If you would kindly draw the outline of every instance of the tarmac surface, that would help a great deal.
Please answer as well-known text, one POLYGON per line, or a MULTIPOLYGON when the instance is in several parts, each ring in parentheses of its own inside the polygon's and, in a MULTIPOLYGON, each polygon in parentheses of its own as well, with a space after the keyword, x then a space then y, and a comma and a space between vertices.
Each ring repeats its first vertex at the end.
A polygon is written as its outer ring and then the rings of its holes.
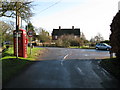
POLYGON ((93 49, 89 50, 85 49, 77 49, 59 48, 47 48, 48 50, 45 55, 41 57, 40 61, 37 61, 29 67, 29 68, 9 82, 4 88, 104 88, 102 89, 111 88, 118 88, 119 86, 119 81, 109 73, 101 67, 100 68, 99 64, 101 60, 100 58, 110 57, 109 56, 109 52, 107 51, 97 51, 93 49))
MULTIPOLYGON (((1 60, 0 62, 0 89, 2 89, 2 62, 1 60)), ((2 49, 0 44, 0 61, 1 59, 2 57, 2 49)))

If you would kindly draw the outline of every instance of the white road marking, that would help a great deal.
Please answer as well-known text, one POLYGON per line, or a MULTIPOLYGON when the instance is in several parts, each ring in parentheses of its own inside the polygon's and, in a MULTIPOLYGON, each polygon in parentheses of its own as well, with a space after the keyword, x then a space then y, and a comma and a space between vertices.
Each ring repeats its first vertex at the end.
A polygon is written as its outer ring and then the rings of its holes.
POLYGON ((68 53, 66 56, 65 55, 63 59, 66 59, 69 55, 68 53))
POLYGON ((86 53, 85 56, 88 56, 86 53))
POLYGON ((63 60, 61 60, 61 64, 63 67, 63 60))
POLYGON ((78 66, 77 69, 78 70, 80 74, 84 75, 84 74, 80 68, 78 66))
POLYGON ((61 60, 61 64, 63 67, 63 61, 70 55, 68 54, 64 56, 63 60, 61 60))

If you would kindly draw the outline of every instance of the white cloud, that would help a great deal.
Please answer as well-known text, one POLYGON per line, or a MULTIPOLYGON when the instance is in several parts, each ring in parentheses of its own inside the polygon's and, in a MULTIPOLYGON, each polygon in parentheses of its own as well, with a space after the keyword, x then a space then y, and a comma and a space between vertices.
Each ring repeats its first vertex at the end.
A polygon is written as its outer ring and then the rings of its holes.
MULTIPOLYGON (((64 28, 70 28, 74 25, 75 27, 80 28, 82 32, 84 32, 87 38, 88 39, 89 39, 93 36, 95 36, 98 32, 102 34, 105 39, 109 39, 110 29, 109 25, 111 24, 113 17, 117 12, 118 10, 118 0, 85 0, 87 1, 82 4, 80 4, 80 5, 73 8, 71 8, 68 10, 64 10, 60 12, 56 13, 53 14, 53 15, 46 17, 42 19, 37 19, 36 22, 34 18, 33 21, 34 25, 38 27, 42 27, 45 28, 51 32, 53 28, 58 28, 58 26, 62 26, 64 28)), ((69 0, 71 1, 73 0, 69 0)))

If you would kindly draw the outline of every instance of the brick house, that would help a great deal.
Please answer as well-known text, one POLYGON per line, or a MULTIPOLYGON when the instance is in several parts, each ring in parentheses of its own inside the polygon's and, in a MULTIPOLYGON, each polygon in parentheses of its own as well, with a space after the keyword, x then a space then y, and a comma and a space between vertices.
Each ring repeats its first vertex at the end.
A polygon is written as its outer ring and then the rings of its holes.
POLYGON ((59 28, 60 29, 53 29, 52 34, 52 40, 57 40, 60 36, 65 35, 74 35, 76 37, 80 37, 80 28, 74 28, 74 27, 73 25, 71 29, 63 29, 65 28, 62 29, 60 25, 59 28))

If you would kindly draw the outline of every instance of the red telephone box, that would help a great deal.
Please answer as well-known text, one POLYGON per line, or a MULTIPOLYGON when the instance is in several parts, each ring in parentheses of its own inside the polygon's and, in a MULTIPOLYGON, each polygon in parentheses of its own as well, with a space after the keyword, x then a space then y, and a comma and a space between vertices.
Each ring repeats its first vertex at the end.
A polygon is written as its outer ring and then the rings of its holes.
MULTIPOLYGON (((27 56, 27 36, 26 38, 27 34, 26 36, 26 30, 20 29, 19 28, 18 37, 18 55, 19 57, 23 57, 26 58, 27 56)), ((13 31, 14 39, 14 54, 16 57, 16 30, 13 31)))

